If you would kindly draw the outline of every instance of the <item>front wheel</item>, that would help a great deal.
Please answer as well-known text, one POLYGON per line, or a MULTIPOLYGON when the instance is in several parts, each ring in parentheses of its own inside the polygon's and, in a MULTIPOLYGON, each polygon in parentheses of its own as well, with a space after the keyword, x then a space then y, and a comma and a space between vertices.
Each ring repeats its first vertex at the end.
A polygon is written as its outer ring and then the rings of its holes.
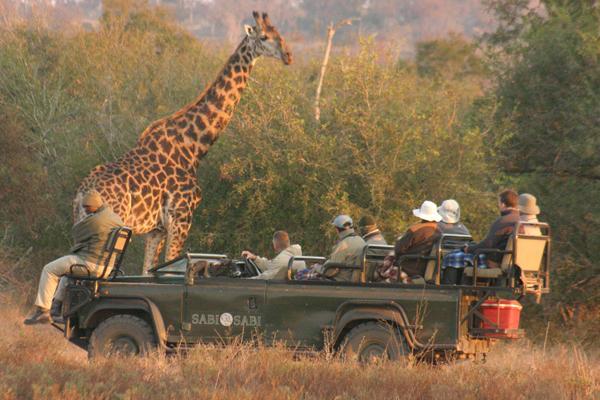
POLYGON ((409 350, 404 338, 398 328, 392 325, 381 322, 367 322, 359 325, 352 329, 348 334, 343 347, 343 352, 346 357, 354 358, 363 363, 368 363, 386 360, 396 361, 401 360, 407 360, 409 355, 409 350))
POLYGON ((154 333, 149 324, 144 320, 136 316, 125 314, 110 317, 100 323, 91 336, 88 347, 88 357, 91 359, 101 357, 108 357, 112 355, 122 355, 126 356, 143 355, 147 354, 150 350, 156 348, 156 341, 154 333))

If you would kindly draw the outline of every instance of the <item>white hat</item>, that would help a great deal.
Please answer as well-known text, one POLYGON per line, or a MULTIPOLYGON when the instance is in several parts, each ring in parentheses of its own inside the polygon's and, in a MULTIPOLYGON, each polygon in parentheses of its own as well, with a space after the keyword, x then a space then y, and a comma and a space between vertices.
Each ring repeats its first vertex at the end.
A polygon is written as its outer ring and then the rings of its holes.
POLYGON ((455 223, 459 222, 460 218, 460 208, 459 203, 452 199, 447 199, 449 200, 444 200, 440 206, 437 210, 441 216, 443 221, 447 223, 455 223))
POLYGON ((346 227, 349 224, 351 226, 353 225, 353 221, 351 217, 347 215, 338 215, 331 223, 338 228, 342 229, 346 227))
POLYGON ((413 209, 413 213, 415 216, 427 221, 439 221, 443 218, 438 214, 436 204, 430 201, 424 201, 419 209, 413 209))

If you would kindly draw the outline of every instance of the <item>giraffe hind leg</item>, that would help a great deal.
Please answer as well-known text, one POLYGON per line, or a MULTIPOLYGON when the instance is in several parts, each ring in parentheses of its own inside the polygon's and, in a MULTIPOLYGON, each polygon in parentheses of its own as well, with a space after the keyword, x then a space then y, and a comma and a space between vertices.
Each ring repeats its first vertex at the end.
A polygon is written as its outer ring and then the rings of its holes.
POLYGON ((171 260, 179 256, 183 248, 184 243, 187 238, 189 231, 191 227, 191 217, 178 221, 173 221, 170 227, 169 231, 167 235, 167 244, 165 254, 165 261, 171 260))
POLYGON ((148 270, 154 266, 158 265, 159 261, 159 256, 165 244, 166 232, 159 230, 154 230, 146 235, 145 240, 145 247, 144 258, 143 273, 144 275, 148 274, 148 270))

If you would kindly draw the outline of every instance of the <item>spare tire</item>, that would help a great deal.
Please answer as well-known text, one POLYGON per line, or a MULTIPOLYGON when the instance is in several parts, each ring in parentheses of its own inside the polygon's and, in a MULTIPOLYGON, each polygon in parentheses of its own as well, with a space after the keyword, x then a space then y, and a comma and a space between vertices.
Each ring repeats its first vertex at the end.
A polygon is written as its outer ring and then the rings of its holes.
POLYGON ((91 359, 101 357, 108 357, 112 355, 122 355, 126 356, 143 355, 156 348, 156 340, 152 327, 144 320, 136 316, 127 314, 118 314, 110 317, 100 323, 93 331, 88 346, 88 357, 91 359))

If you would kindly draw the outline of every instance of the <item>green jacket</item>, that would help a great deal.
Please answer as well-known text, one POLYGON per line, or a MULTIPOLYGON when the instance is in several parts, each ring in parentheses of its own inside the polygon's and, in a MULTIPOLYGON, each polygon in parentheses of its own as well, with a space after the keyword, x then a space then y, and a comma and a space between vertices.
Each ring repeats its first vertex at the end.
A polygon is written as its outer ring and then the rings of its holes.
POLYGON ((98 211, 85 217, 84 219, 74 225, 72 229, 72 234, 74 243, 69 252, 78 256, 87 262, 97 264, 101 263, 105 245, 112 230, 116 228, 124 225, 120 217, 113 212, 109 207, 102 206, 98 211))
MULTIPOLYGON (((338 242, 333 248, 329 260, 322 267, 326 267, 328 263, 332 262, 339 263, 343 263, 347 265, 360 265, 362 252, 366 243, 362 238, 355 233, 353 229, 348 229, 340 233, 338 242)), ((333 278, 337 281, 358 281, 360 274, 359 270, 355 274, 353 270, 335 268, 328 271, 325 275, 330 278, 333 278)))

